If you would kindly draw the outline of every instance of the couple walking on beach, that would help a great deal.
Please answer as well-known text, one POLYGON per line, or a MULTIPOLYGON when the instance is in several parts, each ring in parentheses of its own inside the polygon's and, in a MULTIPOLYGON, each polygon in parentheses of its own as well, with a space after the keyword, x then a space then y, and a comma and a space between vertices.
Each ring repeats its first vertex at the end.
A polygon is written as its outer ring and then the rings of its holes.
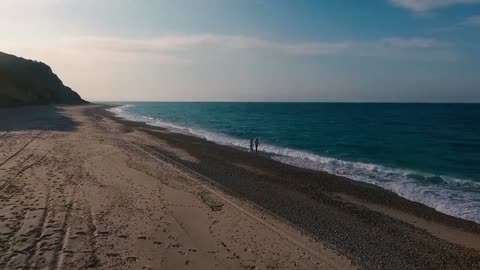
POLYGON ((254 150, 254 146, 255 148, 255 152, 258 152, 258 147, 260 143, 259 144, 259 140, 257 137, 254 141, 253 137, 250 141, 250 152, 253 152, 254 150))

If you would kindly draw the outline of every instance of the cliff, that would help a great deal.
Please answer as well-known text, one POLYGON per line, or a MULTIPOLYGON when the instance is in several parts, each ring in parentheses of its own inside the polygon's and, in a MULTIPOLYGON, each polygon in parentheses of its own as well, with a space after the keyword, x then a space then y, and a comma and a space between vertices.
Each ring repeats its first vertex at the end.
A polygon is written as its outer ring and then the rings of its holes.
POLYGON ((82 99, 79 95, 70 88, 64 85, 62 82, 49 66, 41 62, 26 59, 0 52, 0 107, 7 107, 31 105, 58 104, 67 104, 71 105, 78 104, 84 104, 89 103, 82 99))

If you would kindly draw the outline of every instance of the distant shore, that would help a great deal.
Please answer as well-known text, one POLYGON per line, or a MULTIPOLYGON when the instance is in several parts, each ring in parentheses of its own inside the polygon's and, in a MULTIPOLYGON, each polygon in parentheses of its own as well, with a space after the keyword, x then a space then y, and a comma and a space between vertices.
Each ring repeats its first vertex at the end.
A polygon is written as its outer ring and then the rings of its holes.
POLYGON ((169 132, 162 128, 154 127, 142 123, 129 121, 116 117, 111 113, 98 108, 95 113, 113 119, 131 129, 141 130, 154 136, 174 147, 182 149, 201 162, 189 162, 162 149, 156 149, 161 154, 216 182, 220 186, 235 196, 242 197, 295 226, 348 256, 354 258, 368 269, 377 267, 381 260, 383 269, 428 268, 441 268, 449 264, 453 269, 466 262, 479 268, 480 234, 480 224, 446 215, 424 205, 409 201, 393 193, 372 185, 325 173, 291 166, 275 161, 261 154, 256 154, 216 144, 196 137, 169 132), (437 254, 443 254, 440 259, 437 254))

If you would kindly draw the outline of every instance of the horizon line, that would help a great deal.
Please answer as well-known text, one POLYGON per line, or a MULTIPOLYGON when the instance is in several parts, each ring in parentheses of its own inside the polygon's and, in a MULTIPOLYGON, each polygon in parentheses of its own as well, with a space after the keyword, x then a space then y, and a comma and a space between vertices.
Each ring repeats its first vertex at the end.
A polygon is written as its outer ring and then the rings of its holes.
POLYGON ((168 103, 335 103, 339 104, 343 103, 347 104, 350 103, 362 103, 385 104, 480 104, 480 101, 466 102, 460 102, 430 101, 432 102, 426 101, 227 101, 213 101, 209 100, 197 101, 173 100, 160 100, 146 101, 142 100, 138 101, 130 100, 99 100, 95 101, 91 100, 86 100, 92 103, 126 103, 130 102, 135 103, 161 103, 159 102, 168 103))

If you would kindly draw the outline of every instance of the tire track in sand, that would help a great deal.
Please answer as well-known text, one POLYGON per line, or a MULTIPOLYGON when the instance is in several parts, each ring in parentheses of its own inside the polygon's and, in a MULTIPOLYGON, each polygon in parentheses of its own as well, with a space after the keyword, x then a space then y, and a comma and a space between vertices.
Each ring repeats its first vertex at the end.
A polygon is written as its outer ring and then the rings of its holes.
POLYGON ((4 139, 9 133, 11 131, 6 131, 6 132, 1 135, 0 134, 0 139, 4 139))
MULTIPOLYGON (((48 153, 47 151, 41 158, 26 166, 20 169, 14 176, 11 180, 7 181, 2 185, 0 187, 0 191, 2 191, 2 192, 18 178, 22 173, 40 163, 47 157, 48 153)), ((27 159, 28 159, 31 157, 29 156, 27 159)))
POLYGON ((38 133, 33 137, 33 138, 24 145, 16 152, 7 158, 7 159, 0 163, 0 167, 1 167, 20 153, 29 145, 44 133, 47 131, 42 131, 38 133))
POLYGON ((45 197, 41 206, 33 210, 29 210, 24 213, 19 226, 11 233, 8 242, 9 249, 6 253, 4 261, 0 262, 0 266, 6 266, 6 269, 23 269, 27 268, 30 259, 35 251, 35 248, 39 240, 45 226, 45 221, 49 210, 50 192, 47 187, 45 197))

